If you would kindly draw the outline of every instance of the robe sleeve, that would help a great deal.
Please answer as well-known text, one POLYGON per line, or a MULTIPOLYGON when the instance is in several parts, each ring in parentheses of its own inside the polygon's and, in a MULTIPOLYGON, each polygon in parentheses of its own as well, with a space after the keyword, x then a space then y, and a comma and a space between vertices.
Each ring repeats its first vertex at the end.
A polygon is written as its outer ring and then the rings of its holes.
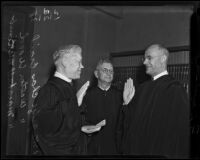
POLYGON ((116 134, 116 146, 117 150, 121 155, 123 151, 123 143, 126 133, 127 132, 130 119, 129 119, 130 114, 129 113, 130 109, 128 105, 123 106, 122 104, 120 108, 119 107, 119 112, 117 117, 116 134))
POLYGON ((121 147, 122 143, 123 132, 124 128, 123 129, 124 125, 124 120, 123 107, 122 109, 123 105, 119 110, 118 117, 117 116, 116 131, 116 147, 118 152, 121 153, 122 153, 121 147))
POLYGON ((89 112, 90 110, 89 106, 90 107, 88 104, 89 102, 89 98, 91 95, 90 94, 92 93, 88 92, 87 92, 83 99, 82 106, 81 104, 81 109, 83 112, 84 118, 83 125, 97 125, 95 124, 94 123, 90 121, 88 117, 90 117, 88 115, 92 114, 89 112))

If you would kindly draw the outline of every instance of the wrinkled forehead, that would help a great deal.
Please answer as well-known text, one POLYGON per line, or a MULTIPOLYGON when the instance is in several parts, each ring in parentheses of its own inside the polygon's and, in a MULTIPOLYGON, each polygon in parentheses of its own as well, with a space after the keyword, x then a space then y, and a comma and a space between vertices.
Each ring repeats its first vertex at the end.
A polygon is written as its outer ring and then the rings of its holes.
POLYGON ((77 60, 81 60, 82 58, 82 56, 81 51, 73 51, 71 52, 64 55, 64 56, 70 60, 73 59, 77 60))
POLYGON ((163 54, 160 49, 156 46, 151 46, 153 47, 149 47, 145 52, 145 56, 156 56, 163 55, 163 54))
POLYGON ((103 63, 100 67, 102 68, 111 69, 113 70, 113 67, 111 63, 108 63, 107 62, 103 63))

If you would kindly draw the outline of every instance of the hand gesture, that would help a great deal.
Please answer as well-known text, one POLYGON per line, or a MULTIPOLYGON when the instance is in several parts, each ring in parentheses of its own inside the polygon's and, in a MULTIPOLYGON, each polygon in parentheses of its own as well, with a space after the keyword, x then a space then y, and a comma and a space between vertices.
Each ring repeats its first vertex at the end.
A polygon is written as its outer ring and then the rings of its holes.
POLYGON ((101 127, 106 125, 106 120, 105 119, 103 120, 97 124, 95 125, 100 126, 101 126, 101 127))
POLYGON ((133 97, 135 93, 135 88, 133 84, 133 81, 130 77, 126 82, 124 86, 123 96, 124 104, 128 104, 131 100, 133 97))
POLYGON ((90 83, 88 80, 78 91, 76 95, 77 97, 78 102, 78 106, 81 106, 84 95, 85 97, 86 91, 88 88, 90 83))

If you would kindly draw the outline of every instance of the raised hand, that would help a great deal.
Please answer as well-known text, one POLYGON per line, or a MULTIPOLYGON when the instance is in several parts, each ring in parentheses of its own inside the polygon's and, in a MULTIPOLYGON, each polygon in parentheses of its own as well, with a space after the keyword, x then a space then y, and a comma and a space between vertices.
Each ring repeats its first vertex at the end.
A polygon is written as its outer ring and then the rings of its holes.
POLYGON ((124 104, 126 104, 126 105, 130 102, 133 97, 135 93, 135 88, 133 84, 133 79, 129 78, 129 80, 128 78, 124 86, 123 96, 124 104))
POLYGON ((78 106, 81 106, 84 95, 85 97, 86 91, 88 89, 90 82, 91 81, 87 81, 78 91, 76 95, 77 97, 78 102, 78 106))

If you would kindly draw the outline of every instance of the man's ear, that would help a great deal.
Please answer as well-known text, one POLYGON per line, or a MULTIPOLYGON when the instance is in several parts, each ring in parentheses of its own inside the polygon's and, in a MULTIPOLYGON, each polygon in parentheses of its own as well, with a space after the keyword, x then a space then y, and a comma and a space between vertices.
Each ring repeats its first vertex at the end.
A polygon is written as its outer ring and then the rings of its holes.
POLYGON ((96 69, 94 72, 95 77, 98 79, 98 71, 96 69))
POLYGON ((164 55, 161 57, 161 61, 164 62, 168 59, 167 58, 166 55, 164 55))
POLYGON ((61 58, 61 63, 65 68, 68 62, 69 64, 68 60, 69 62, 68 58, 70 57, 66 57, 70 55, 63 55, 62 60, 61 58))

